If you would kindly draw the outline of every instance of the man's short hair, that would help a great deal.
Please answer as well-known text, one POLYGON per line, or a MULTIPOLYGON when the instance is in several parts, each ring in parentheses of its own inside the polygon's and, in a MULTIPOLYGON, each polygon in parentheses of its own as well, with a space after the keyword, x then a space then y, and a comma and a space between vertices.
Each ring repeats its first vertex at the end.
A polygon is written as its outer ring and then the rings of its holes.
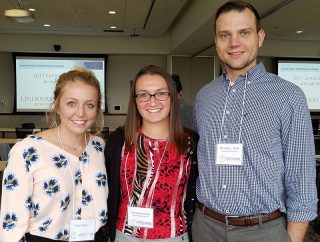
POLYGON ((258 12, 255 7, 254 7, 250 4, 246 2, 238 0, 234 0, 236 1, 229 1, 224 4, 218 8, 215 15, 214 24, 214 29, 216 29, 216 22, 218 18, 221 14, 229 12, 235 10, 241 12, 245 10, 245 9, 249 9, 250 11, 254 13, 256 21, 256 28, 258 32, 260 29, 260 16, 258 12))

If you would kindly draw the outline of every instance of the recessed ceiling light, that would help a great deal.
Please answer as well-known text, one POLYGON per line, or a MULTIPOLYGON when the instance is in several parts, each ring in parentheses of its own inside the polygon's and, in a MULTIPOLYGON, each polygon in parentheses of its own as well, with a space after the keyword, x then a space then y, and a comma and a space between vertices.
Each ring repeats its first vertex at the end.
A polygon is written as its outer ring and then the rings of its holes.
POLYGON ((303 31, 301 30, 297 30, 296 33, 299 34, 303 33, 303 31))
POLYGON ((46 27, 50 27, 52 25, 48 24, 45 24, 42 26, 46 27))
POLYGON ((109 14, 116 14, 116 11, 112 10, 108 11, 109 14))
POLYGON ((5 16, 10 17, 28 17, 30 13, 26 10, 20 9, 9 9, 4 11, 5 15, 5 16))
POLYGON ((33 12, 37 10, 33 8, 29 8, 29 11, 33 12))
POLYGON ((118 27, 114 26, 110 26, 111 29, 116 29, 118 27))

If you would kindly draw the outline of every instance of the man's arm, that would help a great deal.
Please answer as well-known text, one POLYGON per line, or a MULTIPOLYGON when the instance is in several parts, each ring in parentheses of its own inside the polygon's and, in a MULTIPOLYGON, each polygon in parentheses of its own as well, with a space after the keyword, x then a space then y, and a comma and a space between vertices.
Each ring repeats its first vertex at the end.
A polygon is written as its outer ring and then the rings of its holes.
POLYGON ((307 230, 309 222, 288 222, 287 225, 287 231, 290 237, 293 242, 303 242, 305 234, 307 230))
POLYGON ((284 116, 283 128, 284 132, 282 137, 287 137, 282 140, 284 149, 285 165, 285 186, 287 194, 286 206, 287 220, 287 231, 293 242, 303 242, 304 236, 307 230, 309 222, 307 221, 312 221, 317 215, 317 201, 316 174, 315 156, 313 134, 310 113, 307 106, 307 102, 305 97, 301 90, 295 90, 288 100, 291 104, 287 110, 287 120, 284 116))

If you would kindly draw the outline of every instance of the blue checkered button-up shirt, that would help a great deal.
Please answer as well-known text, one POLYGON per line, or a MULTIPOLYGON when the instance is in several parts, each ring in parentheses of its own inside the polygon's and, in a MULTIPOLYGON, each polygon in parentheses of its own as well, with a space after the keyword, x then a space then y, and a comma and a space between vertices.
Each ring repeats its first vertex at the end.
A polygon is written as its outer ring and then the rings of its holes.
POLYGON ((226 75, 224 74, 202 88, 197 95, 195 105, 195 111, 196 127, 200 137, 198 145, 198 154, 199 176, 197 183, 197 192, 198 200, 212 210, 225 214, 242 216, 273 212, 278 209, 286 213, 288 221, 310 221, 317 216, 316 172, 314 144, 311 121, 306 99, 301 89, 295 85, 273 74, 266 72, 264 65, 260 62, 244 76, 240 76, 236 82, 229 89, 229 81, 226 75), (241 139, 243 146, 243 166, 221 165, 215 165, 216 145, 220 139, 220 143, 239 143, 239 137, 241 116, 243 116, 241 139), (225 109, 225 116, 222 128, 222 117, 225 109), (247 80, 247 84, 244 98, 245 80, 247 80), (226 103, 227 91, 228 99, 226 103))

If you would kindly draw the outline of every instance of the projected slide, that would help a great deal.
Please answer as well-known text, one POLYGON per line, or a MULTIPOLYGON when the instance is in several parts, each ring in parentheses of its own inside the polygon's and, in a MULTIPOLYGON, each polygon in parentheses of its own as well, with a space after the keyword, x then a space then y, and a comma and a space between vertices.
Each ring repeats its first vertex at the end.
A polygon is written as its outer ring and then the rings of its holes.
MULTIPOLYGON (((53 101, 53 92, 55 87, 56 81, 61 74, 77 67, 83 67, 92 71, 99 81, 103 99, 105 95, 105 58, 76 58, 58 57, 60 58, 52 57, 31 57, 21 56, 23 57, 16 56, 16 112, 40 112, 48 110, 53 101)), ((103 111, 105 108, 104 99, 102 106, 103 111)))
POLYGON ((320 110, 320 61, 309 62, 297 61, 278 61, 278 75, 283 78, 299 86, 304 92, 307 98, 308 104, 310 111, 316 111, 320 110))

